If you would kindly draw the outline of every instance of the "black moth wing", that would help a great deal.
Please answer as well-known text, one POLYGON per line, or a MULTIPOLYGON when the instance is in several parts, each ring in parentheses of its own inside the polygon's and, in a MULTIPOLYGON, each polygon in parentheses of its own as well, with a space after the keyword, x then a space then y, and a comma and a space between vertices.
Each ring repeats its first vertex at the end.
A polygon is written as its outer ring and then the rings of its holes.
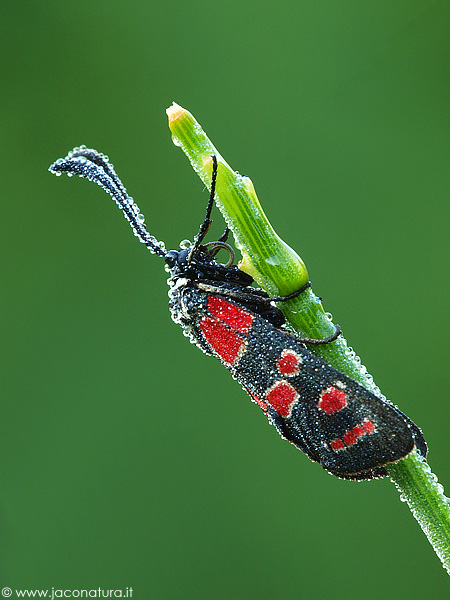
MULTIPOLYGON (((387 476, 385 465, 405 457, 417 446, 422 455, 426 455, 426 443, 419 428, 395 406, 380 398, 352 379, 337 370, 308 350, 300 338, 283 328, 276 327, 246 305, 247 294, 231 298, 225 286, 222 293, 213 293, 196 289, 195 285, 176 289, 172 302, 172 317, 187 329, 193 341, 206 352, 219 358, 255 401, 262 406, 280 434, 331 473, 341 478, 359 480, 387 476), (225 354, 214 347, 214 338, 205 334, 204 320, 216 322, 225 319, 222 323, 232 334, 242 340, 243 344, 234 360, 224 358, 225 354), (210 312, 217 299, 251 317, 251 325, 244 333, 234 326, 216 310, 210 312), (273 400, 273 392, 282 383, 295 397, 288 409, 273 400), (297 372, 286 375, 280 367, 280 360, 287 351, 298 357, 299 365, 297 372), (323 398, 328 392, 335 400, 345 398, 341 406, 324 406, 323 398)), ((215 340, 222 349, 224 345, 215 340)))
POLYGON ((395 407, 372 393, 352 379, 338 371, 309 351, 300 340, 285 331, 275 328, 265 321, 253 322, 248 351, 242 361, 236 368, 238 379, 252 391, 254 395, 267 401, 271 396, 266 392, 280 381, 286 381, 299 394, 288 415, 284 416, 268 403, 268 414, 275 426, 283 436, 302 450, 313 460, 318 462, 327 470, 339 477, 351 479, 367 479, 387 475, 384 465, 398 460, 409 454, 413 448, 417 436, 422 452, 426 447, 419 429, 395 407), (275 369, 282 351, 293 350, 301 360, 298 374, 285 378, 275 369), (332 388, 345 394, 345 406, 329 414, 320 408, 322 395, 332 388), (260 372, 266 371, 268 377, 262 385, 252 383, 251 374, 255 366, 260 372), (365 432, 354 441, 353 431, 365 432), (374 429, 368 432, 361 428, 368 425, 374 429), (265 348, 267 339, 271 340, 269 348, 265 348))
POLYGON ((268 415, 280 434, 307 454, 311 459, 336 476, 348 479, 368 479, 388 475, 383 466, 409 455, 416 443, 422 454, 426 455, 426 445, 420 429, 397 408, 374 394, 352 379, 335 369, 308 350, 296 336, 285 330, 276 328, 256 314, 248 339, 247 351, 233 370, 239 382, 261 400, 268 401, 268 415), (298 397, 287 416, 281 415, 270 403, 270 391, 280 381, 285 381, 296 390, 298 397), (277 365, 283 351, 293 350, 301 359, 298 374, 286 377, 279 372, 277 365), (329 414, 320 408, 323 393, 333 388, 345 394, 345 406, 329 414), (352 431, 364 433, 353 442, 352 431))
POLYGON ((333 415, 327 415, 314 404, 300 399, 293 408, 290 416, 284 417, 275 412, 271 414, 274 424, 284 437, 304 450, 312 460, 319 462, 325 469, 339 477, 347 479, 369 479, 388 475, 384 465, 398 460, 408 455, 414 449, 415 439, 409 421, 401 412, 371 393, 353 380, 342 377, 343 374, 329 367, 322 380, 326 387, 332 386, 338 376, 340 384, 344 383, 347 402, 347 406, 333 415), (353 436, 352 431, 363 423, 371 423, 375 429, 349 444, 343 443, 347 436, 353 436), (343 446, 335 451, 331 445, 341 439, 343 446))

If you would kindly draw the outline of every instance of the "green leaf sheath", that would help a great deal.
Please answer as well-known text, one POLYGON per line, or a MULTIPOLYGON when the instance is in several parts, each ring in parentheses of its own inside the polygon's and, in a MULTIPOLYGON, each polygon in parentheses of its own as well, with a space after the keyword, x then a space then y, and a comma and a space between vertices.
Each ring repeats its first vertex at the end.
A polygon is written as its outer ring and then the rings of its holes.
MULTIPOLYGON (((307 269, 299 256, 276 234, 263 211, 257 197, 251 180, 233 171, 213 145, 193 116, 177 104, 173 104, 167 111, 173 140, 187 155, 194 169, 207 187, 211 185, 212 155, 217 155, 218 169, 216 189, 216 202, 233 234, 237 245, 243 257, 239 267, 254 277, 256 282, 272 296, 287 295, 297 290, 308 281, 307 269)), ((401 493, 401 499, 407 502, 413 513, 448 572, 450 573, 450 512, 448 500, 426 462, 416 452, 412 452, 407 458, 388 466, 389 475, 401 493)), ((314 338, 328 337, 334 333, 334 326, 325 312, 319 300, 309 288, 298 297, 280 304, 289 325, 303 336, 314 338)), ((346 374, 377 394, 381 394, 359 359, 341 335, 336 341, 320 346, 310 346, 311 350, 341 372, 346 374)))

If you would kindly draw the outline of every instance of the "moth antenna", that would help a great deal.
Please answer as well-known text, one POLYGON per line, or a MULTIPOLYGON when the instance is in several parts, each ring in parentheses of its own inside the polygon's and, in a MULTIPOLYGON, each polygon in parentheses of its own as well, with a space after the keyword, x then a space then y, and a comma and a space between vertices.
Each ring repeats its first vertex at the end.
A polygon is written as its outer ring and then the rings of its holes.
POLYGON ((96 183, 108 193, 122 210, 125 217, 129 222, 135 234, 150 252, 165 258, 167 253, 164 243, 158 240, 147 231, 145 224, 144 217, 141 213, 139 208, 128 194, 120 179, 117 175, 108 157, 94 149, 89 149, 84 146, 74 148, 65 158, 60 158, 49 167, 49 171, 58 176, 66 172, 69 176, 76 175, 85 178, 96 183))
POLYGON ((210 219, 214 201, 217 175, 218 168, 217 155, 212 155, 212 159, 213 165, 212 173, 211 188, 210 195, 206 211, 205 219, 202 223, 196 236, 195 235, 194 243, 189 254, 188 261, 190 264, 192 258, 202 242, 206 235, 212 222, 210 219))

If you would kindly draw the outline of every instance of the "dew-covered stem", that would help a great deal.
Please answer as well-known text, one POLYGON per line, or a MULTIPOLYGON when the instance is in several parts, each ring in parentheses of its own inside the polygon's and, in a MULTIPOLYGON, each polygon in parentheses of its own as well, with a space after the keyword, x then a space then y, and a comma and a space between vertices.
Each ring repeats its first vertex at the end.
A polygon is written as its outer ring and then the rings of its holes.
MULTIPOLYGON (((233 234, 237 245, 242 254, 241 269, 251 274, 258 284, 272 296, 288 294, 300 288, 308 279, 306 268, 299 256, 276 235, 261 207, 250 179, 233 171, 213 145, 193 116, 177 104, 173 104, 167 111, 171 133, 175 144, 181 147, 190 160, 191 164, 206 186, 210 187, 212 164, 211 154, 216 154, 219 165, 216 190, 216 202, 233 234)), ((387 467, 391 478, 422 528, 446 569, 450 574, 450 513, 448 501, 426 461, 413 451, 408 457, 387 467)), ((317 338, 329 337, 334 331, 334 326, 325 312, 319 299, 309 289, 299 296, 280 305, 290 325, 303 336, 317 338)), ((351 377, 378 395, 382 395, 358 357, 347 345, 342 336, 332 343, 309 348, 335 368, 351 377)))

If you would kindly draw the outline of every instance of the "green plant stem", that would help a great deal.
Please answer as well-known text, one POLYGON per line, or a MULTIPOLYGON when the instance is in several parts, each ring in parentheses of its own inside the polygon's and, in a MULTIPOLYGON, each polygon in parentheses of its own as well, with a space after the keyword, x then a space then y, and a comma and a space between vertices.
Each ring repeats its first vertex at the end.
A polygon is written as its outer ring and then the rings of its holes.
MULTIPOLYGON (((271 295, 286 295, 300 288, 309 279, 305 265, 296 253, 279 238, 268 221, 257 198, 253 185, 249 178, 238 174, 226 163, 192 115, 180 106, 173 104, 167 111, 174 144, 182 148, 205 185, 210 187, 213 153, 217 156, 219 166, 216 187, 216 202, 234 235, 236 244, 243 256, 240 268, 252 275, 256 282, 271 295)), ((450 574, 450 515, 449 502, 427 463, 415 450, 404 459, 387 466, 390 477, 422 528, 446 569, 450 574)), ((319 300, 310 289, 298 297, 283 303, 281 307, 290 326, 304 336, 315 338, 327 337, 334 332, 334 326, 325 312, 319 300)), ((309 348, 335 368, 351 377, 378 395, 381 393, 355 353, 348 346, 342 336, 332 343, 309 348)))

